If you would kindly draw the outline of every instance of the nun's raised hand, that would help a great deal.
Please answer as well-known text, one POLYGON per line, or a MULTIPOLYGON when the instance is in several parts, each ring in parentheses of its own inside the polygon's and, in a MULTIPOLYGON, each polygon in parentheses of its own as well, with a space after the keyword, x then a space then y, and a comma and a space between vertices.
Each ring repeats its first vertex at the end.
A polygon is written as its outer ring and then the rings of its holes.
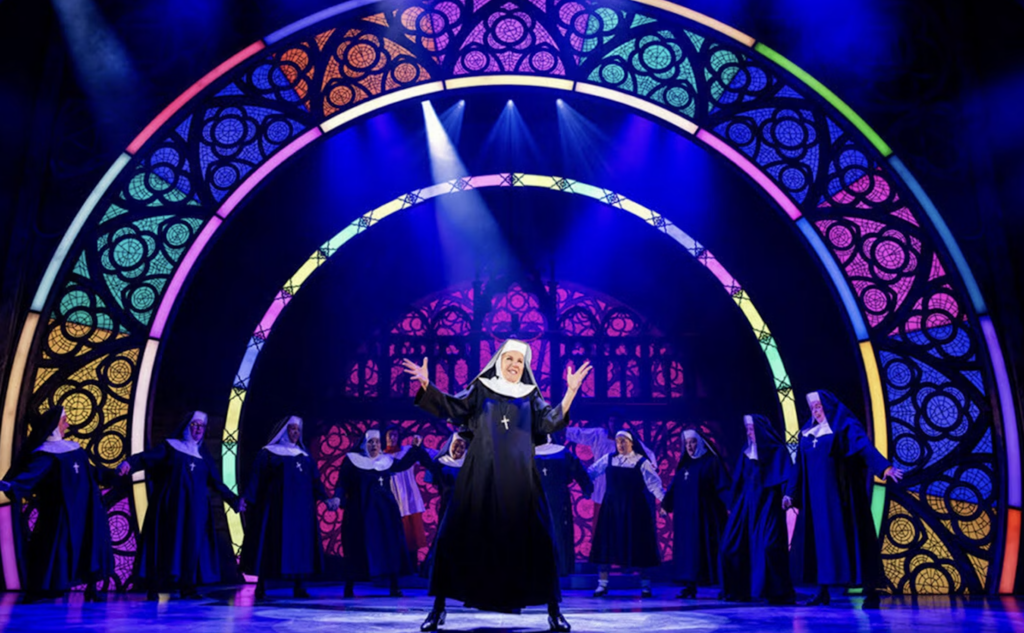
POLYGON ((568 363, 566 369, 566 379, 567 389, 573 393, 577 392, 585 379, 592 369, 588 359, 580 366, 578 370, 574 372, 572 362, 568 363))
POLYGON ((402 359, 402 364, 404 371, 414 379, 419 381, 422 388, 426 388, 429 384, 428 364, 428 360, 425 356, 421 366, 407 359, 402 359))
POLYGON ((902 478, 904 474, 904 470, 891 466, 885 470, 883 474, 883 479, 887 478, 895 482, 899 482, 902 478))
POLYGON ((413 435, 412 438, 412 445, 417 447, 422 445, 422 437, 419 435, 413 435))
POLYGON ((791 497, 785 495, 782 500, 782 506, 783 510, 788 510, 793 506, 791 497))
POLYGON ((127 476, 130 472, 131 468, 129 463, 126 461, 120 464, 117 468, 117 474, 122 477, 127 476))
POLYGON ((340 499, 336 497, 326 500, 326 505, 329 511, 336 511, 340 506, 340 499))

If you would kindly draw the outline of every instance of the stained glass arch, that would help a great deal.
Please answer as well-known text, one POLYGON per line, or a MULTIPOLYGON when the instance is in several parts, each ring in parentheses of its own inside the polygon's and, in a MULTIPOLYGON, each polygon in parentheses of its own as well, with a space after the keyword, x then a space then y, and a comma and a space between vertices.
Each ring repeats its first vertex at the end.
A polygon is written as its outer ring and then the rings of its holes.
MULTIPOLYGON (((152 121, 108 171, 73 221, 43 278, 23 327, 9 379, 0 436, 0 469, 10 464, 18 410, 64 404, 77 420, 73 430, 98 463, 114 464, 144 445, 148 397, 164 331, 193 265, 223 223, 261 180, 301 148, 366 114, 404 100, 481 86, 535 86, 596 96, 643 111, 732 162, 791 219, 834 282, 864 358, 876 443, 911 472, 905 484, 879 505, 889 577, 897 590, 1012 591, 1020 529, 1021 481, 1018 433, 1013 396, 994 326, 965 260, 935 207, 890 147, 832 92, 769 47, 720 23, 672 3, 545 0, 470 3, 444 0, 418 3, 342 4, 287 27, 249 46, 204 77, 152 121), (914 554, 907 543, 925 543, 931 563, 914 554), (961 455, 971 455, 977 467, 965 472, 955 463, 961 455), (522 24, 524 37, 510 38, 507 25, 522 24)), ((10 553, 10 508, 0 505, 0 544, 10 553)), ((20 586, 10 554, 2 560, 7 587, 20 586)), ((134 511, 141 512, 145 502, 137 480, 134 511)))
MULTIPOLYGON (((273 333, 275 324, 309 279, 353 238, 378 226, 381 221, 439 196, 454 195, 490 188, 536 188, 598 200, 612 208, 627 212, 676 242, 707 271, 713 275, 744 316, 765 358, 790 444, 794 452, 799 428, 792 386, 777 341, 747 292, 711 251, 681 229, 672 220, 616 192, 571 179, 554 176, 513 173, 465 177, 403 194, 358 217, 312 253, 277 293, 250 337, 229 395, 222 444, 222 465, 225 482, 237 493, 238 447, 246 399, 251 392, 251 377, 262 350, 273 333)), ((611 340, 634 336, 641 320, 626 309, 595 305, 594 299, 565 293, 563 288, 543 306, 522 289, 504 294, 495 309, 480 316, 483 331, 500 339, 514 337, 529 341, 551 330, 569 337, 593 337, 601 333, 611 340), (563 306, 556 313, 551 306, 563 306)), ((421 338, 429 332, 451 336, 466 336, 473 329, 472 300, 454 301, 451 295, 445 303, 421 306, 402 319, 393 334, 421 338)), ((608 362, 608 374, 599 381, 611 385, 606 394, 622 399, 641 393, 638 367, 608 362)), ((379 393, 383 387, 380 361, 368 363, 355 369, 345 390, 354 398, 379 393)), ((651 399, 679 397, 673 381, 680 375, 681 367, 655 359, 649 370, 655 386, 645 393, 651 399)), ((434 348, 435 362, 441 360, 441 387, 446 388, 450 377, 462 376, 452 384, 465 387, 467 367, 445 363, 446 347, 434 348)), ((238 552, 243 538, 242 520, 225 505, 234 546, 238 552)), ((549 366, 535 367, 539 380, 550 380, 549 366)), ((583 396, 593 396, 594 380, 583 386, 583 396)), ((535 350, 535 358, 549 358, 551 352, 547 348, 535 350)), ((653 344, 649 355, 660 357, 662 344, 653 344)), ((419 357, 423 353, 418 346, 403 353, 419 357)), ((391 381, 405 376, 392 365, 391 381)), ((490 349, 481 363, 497 350, 490 349)), ((340 460, 343 452, 331 452, 340 460)))

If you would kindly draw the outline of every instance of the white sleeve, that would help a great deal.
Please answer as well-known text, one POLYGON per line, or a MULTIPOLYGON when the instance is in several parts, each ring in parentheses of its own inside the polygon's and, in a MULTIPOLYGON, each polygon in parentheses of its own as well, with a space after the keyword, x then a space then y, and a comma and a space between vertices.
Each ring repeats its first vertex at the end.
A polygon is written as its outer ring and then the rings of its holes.
POLYGON ((645 460, 641 466, 642 474, 646 485, 649 491, 657 498, 659 502, 663 500, 665 494, 660 477, 650 460, 645 460))
POLYGON ((597 459, 588 469, 588 474, 592 480, 596 479, 602 475, 608 466, 611 455, 606 455, 597 459))
POLYGON ((566 437, 570 441, 587 446, 596 454, 601 454, 597 451, 608 439, 607 432, 602 428, 594 428, 566 427, 566 437))

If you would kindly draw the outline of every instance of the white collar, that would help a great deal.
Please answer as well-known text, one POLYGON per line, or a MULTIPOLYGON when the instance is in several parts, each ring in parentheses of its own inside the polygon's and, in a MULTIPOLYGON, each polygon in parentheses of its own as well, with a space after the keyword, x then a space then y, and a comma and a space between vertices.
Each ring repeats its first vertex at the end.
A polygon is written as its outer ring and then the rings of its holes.
POLYGON ((285 456, 309 455, 300 445, 290 442, 288 435, 288 429, 290 425, 296 421, 300 430, 300 439, 302 430, 302 419, 295 416, 290 416, 274 437, 264 448, 277 455, 285 456))
POLYGON ((492 391, 506 397, 513 398, 521 398, 527 396, 536 389, 535 385, 524 383, 522 381, 514 383, 507 380, 497 371, 497 375, 492 377, 480 378, 479 381, 492 391))
POLYGON ((634 451, 632 451, 624 456, 617 452, 614 453, 609 456, 609 465, 613 465, 613 460, 618 459, 618 464, 627 464, 632 465, 639 461, 642 456, 634 451))
POLYGON ((758 460, 757 447, 756 443, 750 443, 744 450, 744 455, 752 460, 758 460))
POLYGON ((367 470, 384 471, 389 469, 395 460, 389 455, 382 452, 375 458, 371 458, 361 453, 355 452, 349 452, 346 456, 356 467, 362 470, 367 470))
POLYGON ((201 458, 199 451, 198 443, 194 441, 187 441, 180 439, 172 439, 167 440, 168 444, 174 449, 184 454, 197 458, 201 458))
POLYGON ((535 456, 545 456, 557 454, 563 451, 567 447, 561 445, 549 442, 535 447, 535 456))
POLYGON ((53 454, 62 454, 81 449, 81 445, 71 440, 55 439, 51 436, 38 447, 34 452, 43 452, 53 454))
POLYGON ((278 456, 288 456, 309 455, 307 453, 295 444, 285 443, 278 443, 276 444, 269 444, 263 448, 278 456))
POLYGON ((446 454, 438 458, 438 461, 444 465, 456 468, 462 468, 465 458, 465 453, 462 458, 456 459, 452 457, 448 454, 446 454))
POLYGON ((834 433, 828 423, 829 422, 821 423, 816 422, 801 432, 802 436, 806 437, 810 436, 811 437, 818 438, 834 433))

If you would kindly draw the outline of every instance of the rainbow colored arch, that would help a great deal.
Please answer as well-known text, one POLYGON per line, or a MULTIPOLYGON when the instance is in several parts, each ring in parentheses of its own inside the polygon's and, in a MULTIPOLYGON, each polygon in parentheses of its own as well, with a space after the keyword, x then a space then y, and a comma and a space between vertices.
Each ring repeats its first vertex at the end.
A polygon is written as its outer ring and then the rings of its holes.
MULTIPOLYGON (((891 149, 837 96, 769 47, 710 18, 661 0, 619 3, 568 0, 438 1, 400 6, 355 1, 320 12, 254 43, 209 73, 159 114, 115 162, 77 214, 46 271, 25 321, 9 380, 0 435, 0 471, 10 465, 18 411, 63 404, 96 462, 112 464, 143 448, 153 373, 176 300, 213 235, 257 185, 289 157, 333 130, 401 101, 485 86, 528 86, 586 94, 641 111, 730 160, 794 222, 834 282, 864 362, 866 392, 878 447, 911 471, 908 486, 877 496, 888 577, 895 591, 1013 591, 1020 533, 1020 449, 1012 394, 996 333, 967 264, 933 204, 891 149), (956 453, 970 454, 970 464, 955 463, 956 453)), ((8 588, 18 588, 8 505, 0 508, 0 552, 8 588)), ((135 481, 135 514, 145 512, 145 486, 140 475, 135 481)))

